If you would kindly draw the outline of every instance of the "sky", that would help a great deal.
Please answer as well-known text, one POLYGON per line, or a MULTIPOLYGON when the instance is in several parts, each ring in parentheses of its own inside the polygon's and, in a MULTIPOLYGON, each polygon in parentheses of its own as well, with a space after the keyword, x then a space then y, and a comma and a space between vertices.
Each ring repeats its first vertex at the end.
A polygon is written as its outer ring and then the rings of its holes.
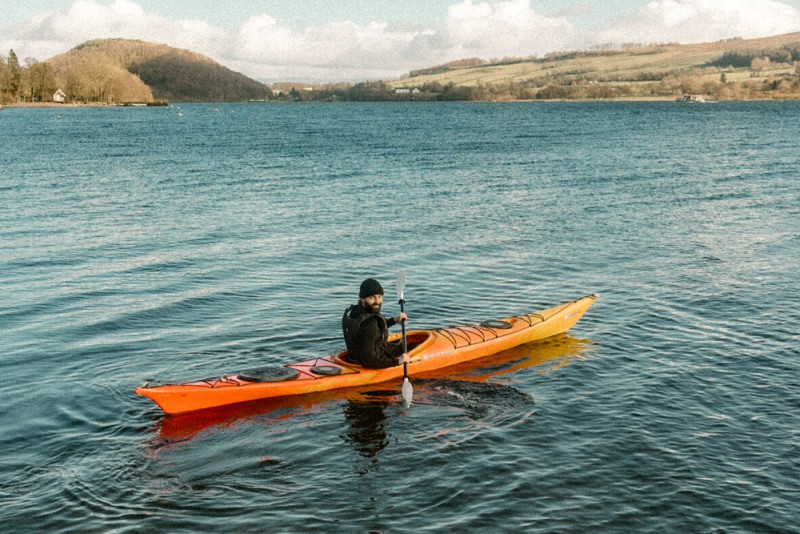
POLYGON ((162 43, 204 54, 229 68, 266 82, 285 81, 325 82, 397 79, 410 71, 459 59, 543 56, 550 52, 583 49, 602 44, 677 42, 682 43, 708 42, 737 37, 752 38, 800 31, 800 0, 410 0, 382 2, 371 0, 117 0, 0 0, 0 55, 13 49, 22 62, 27 58, 46 60, 92 38, 126 38, 162 43))

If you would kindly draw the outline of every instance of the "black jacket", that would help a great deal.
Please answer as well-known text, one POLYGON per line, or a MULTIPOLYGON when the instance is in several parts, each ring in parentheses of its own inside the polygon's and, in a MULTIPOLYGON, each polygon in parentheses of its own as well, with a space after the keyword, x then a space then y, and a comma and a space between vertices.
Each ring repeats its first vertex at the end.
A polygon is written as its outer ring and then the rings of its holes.
POLYGON ((386 319, 382 314, 375 314, 358 304, 349 307, 345 312, 342 318, 342 328, 348 352, 347 360, 369 368, 384 368, 398 365, 397 359, 402 353, 402 346, 394 343, 388 343, 388 328, 395 324, 394 318, 386 319))

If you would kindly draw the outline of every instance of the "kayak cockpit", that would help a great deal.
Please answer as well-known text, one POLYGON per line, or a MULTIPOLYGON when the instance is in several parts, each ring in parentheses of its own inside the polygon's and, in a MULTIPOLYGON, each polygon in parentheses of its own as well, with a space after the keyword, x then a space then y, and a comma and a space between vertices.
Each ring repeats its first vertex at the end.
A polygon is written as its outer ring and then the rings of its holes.
MULTIPOLYGON (((433 331, 425 330, 408 331, 406 335, 407 347, 407 351, 410 357, 411 357, 425 350, 434 340, 433 331)), ((332 356, 330 360, 337 361, 344 365, 356 366, 360 367, 359 365, 349 360, 347 351, 345 350, 332 356)), ((387 340, 391 343, 401 341, 401 334, 396 334, 391 334, 387 340)))

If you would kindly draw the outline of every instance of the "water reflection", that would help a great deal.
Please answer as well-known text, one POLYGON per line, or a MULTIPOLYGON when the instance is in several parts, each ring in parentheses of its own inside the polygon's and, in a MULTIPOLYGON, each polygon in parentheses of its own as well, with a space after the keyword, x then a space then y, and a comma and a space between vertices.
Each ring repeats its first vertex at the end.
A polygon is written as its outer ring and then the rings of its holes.
POLYGON ((396 397, 396 391, 379 391, 365 400, 348 399, 344 407, 344 413, 348 428, 346 434, 346 440, 361 455, 368 458, 373 458, 387 446, 389 441, 385 426, 386 420, 385 410, 396 397))

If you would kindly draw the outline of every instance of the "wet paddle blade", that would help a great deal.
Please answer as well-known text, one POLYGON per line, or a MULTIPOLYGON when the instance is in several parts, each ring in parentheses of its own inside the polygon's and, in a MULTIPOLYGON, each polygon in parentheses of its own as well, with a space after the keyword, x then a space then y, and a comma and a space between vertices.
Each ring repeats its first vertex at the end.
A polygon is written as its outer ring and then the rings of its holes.
POLYGON ((400 301, 404 300, 404 289, 406 281, 405 278, 405 271, 401 269, 398 273, 396 283, 396 288, 399 302, 400 301))
POLYGON ((402 394, 404 405, 407 409, 411 405, 413 394, 413 387, 411 383, 407 377, 405 377, 403 383, 402 390, 402 394))

